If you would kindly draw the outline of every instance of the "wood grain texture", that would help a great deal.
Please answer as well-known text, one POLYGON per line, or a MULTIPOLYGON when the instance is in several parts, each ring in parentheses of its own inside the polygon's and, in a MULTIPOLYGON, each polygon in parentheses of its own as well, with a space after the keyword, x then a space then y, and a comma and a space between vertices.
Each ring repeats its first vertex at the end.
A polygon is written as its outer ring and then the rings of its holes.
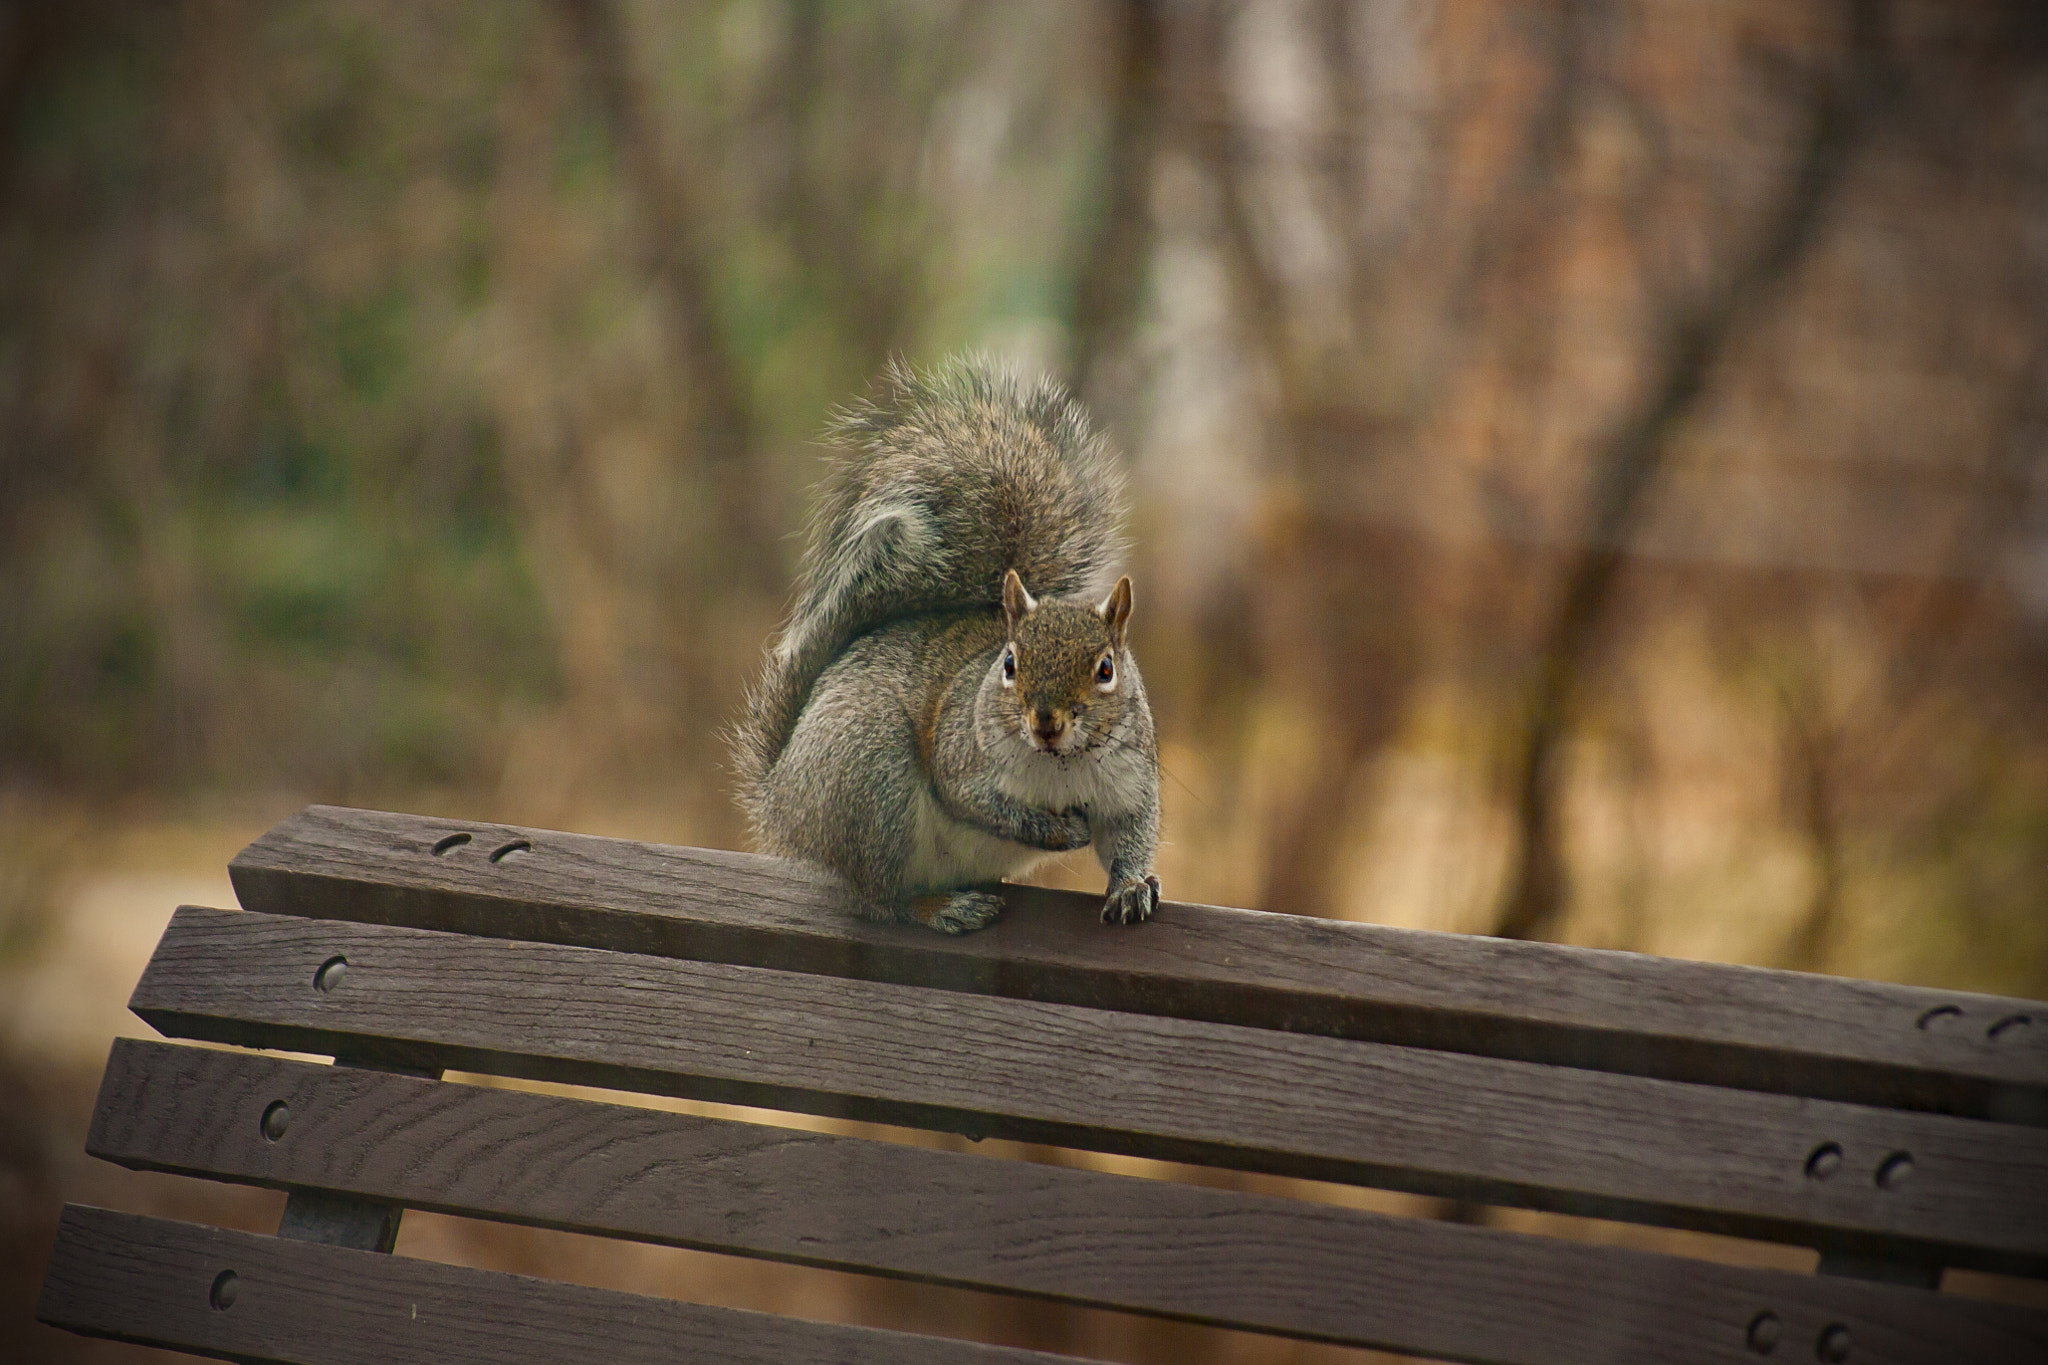
POLYGON ((1365 1184, 1803 1243, 1834 1251, 2033 1274, 2048 1272, 2048 1130, 1322 1037, 726 965, 381 926, 188 908, 177 911, 130 1004, 165 1034, 328 1054, 366 1039, 417 1064, 704 1098, 1365 1184), (1831 1180, 1806 1175, 1807 1156, 1822 1143, 1838 1144, 1843 1160, 1831 1180), (1879 1189, 1873 1175, 1894 1152, 1910 1153, 1914 1170, 1897 1188, 1879 1189), (349 963, 344 985, 325 993, 312 984, 321 964, 340 955, 349 963))
POLYGON ((853 920, 824 876, 780 859, 316 805, 278 825, 235 858, 230 874, 244 908, 725 962, 1334 1036, 2048 1126, 2048 1007, 2036 1002, 1631 954, 1371 926, 1168 902, 1153 923, 1125 933, 1104 930, 1087 895, 1010 887, 1010 910, 994 928, 963 939, 853 920), (522 841, 528 846, 494 862, 492 853, 522 841))
MULTIPOLYGON (((403 1205, 345 1198, 317 1190, 299 1189, 290 1192, 277 1231, 278 1237, 388 1253, 394 1249, 403 1218, 403 1205)), ((336 1056, 337 1066, 375 1065, 350 1054, 336 1056)), ((438 1080, 439 1070, 404 1069, 402 1073, 438 1080)))
POLYGON ((1847 1327, 1862 1359, 1952 1361, 1958 1352, 1987 1359, 2029 1343, 2048 1355, 2048 1316, 1826 1277, 1751 1270, 1426 1220, 1394 1218, 1294 1201, 563 1098, 383 1075, 250 1055, 123 1040, 113 1048, 87 1149, 124 1166, 323 1191, 557 1228, 1017 1293, 1239 1328, 1445 1358, 1548 1365, 1599 1360, 1724 1361, 1740 1358, 1749 1322, 1773 1312, 1790 1340, 1814 1340, 1831 1324, 1847 1327), (264 1136, 263 1117, 281 1103, 290 1117, 277 1138, 264 1136))
POLYGON ((231 1359, 304 1365, 390 1365, 394 1362, 477 1365, 547 1360, 552 1365, 827 1365, 1057 1365, 1073 1358, 672 1301, 342 1248, 286 1240, 71 1205, 64 1212, 37 1311, 38 1320, 75 1332, 231 1359), (232 1305, 213 1308, 210 1293, 223 1270, 237 1277, 232 1305))

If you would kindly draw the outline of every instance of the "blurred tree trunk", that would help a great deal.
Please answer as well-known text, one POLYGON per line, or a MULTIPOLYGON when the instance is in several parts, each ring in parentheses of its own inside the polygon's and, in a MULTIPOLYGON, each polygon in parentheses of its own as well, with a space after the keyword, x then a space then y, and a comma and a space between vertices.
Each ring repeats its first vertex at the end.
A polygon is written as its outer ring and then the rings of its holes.
POLYGON ((1098 399, 1098 370, 1127 343, 1143 300, 1154 235, 1150 199, 1165 94, 1166 20, 1161 0, 1114 0, 1107 15, 1114 83, 1109 97, 1110 119, 1102 167, 1100 207, 1077 252, 1067 374, 1069 389, 1083 398, 1098 399))
MULTIPOLYGON (((1194 151, 1218 188, 1222 247, 1248 346, 1273 384, 1275 482, 1288 491, 1264 540, 1267 557, 1242 595, 1258 612, 1270 650, 1309 702, 1321 742, 1270 825, 1263 906, 1315 913, 1337 910, 1336 871, 1359 781, 1398 731, 1419 673, 1426 547, 1361 493, 1377 468, 1413 467, 1421 457, 1417 439, 1453 393, 1478 327, 1478 300, 1492 293, 1529 294, 1551 271, 1562 172, 1584 86, 1584 51, 1601 8, 1588 0, 1569 0, 1539 9, 1544 81, 1492 206, 1459 246, 1445 233, 1456 204, 1451 176, 1442 172, 1408 212, 1413 224, 1402 238, 1378 238, 1366 227, 1380 187, 1369 181, 1370 142, 1379 132, 1365 84, 1372 43, 1358 7, 1330 0, 1311 9, 1307 29, 1328 95, 1330 125, 1315 153, 1315 193, 1341 258, 1341 335, 1319 337, 1275 267, 1277 247, 1261 239, 1260 188, 1249 182, 1262 149, 1245 132, 1225 85, 1231 11, 1213 5, 1189 21, 1186 41, 1194 151), (1390 330, 1390 283, 1447 270, 1440 304, 1450 321, 1426 356, 1405 333, 1390 330), (1398 357, 1411 379, 1398 408, 1374 393, 1377 369, 1398 357)), ((1506 319, 1524 388, 1546 389, 1556 312, 1519 301, 1506 319)), ((1447 141, 1465 109, 1453 98, 1435 135, 1447 141)))
POLYGON ((685 369, 702 460, 716 497, 737 577, 770 596, 782 592, 781 571, 775 551, 780 540, 764 527, 764 499, 758 486, 759 442, 740 361, 733 355, 713 304, 703 206, 692 200, 691 176, 666 149, 644 83, 632 64, 630 47, 616 0, 555 0, 578 43, 640 214, 644 270, 662 295, 677 354, 685 369))
POLYGON ((821 0, 793 0, 777 78, 770 84, 769 106, 784 132, 783 174, 770 199, 779 230, 787 236, 799 272, 829 307, 841 339, 863 379, 909 346, 932 301, 931 263, 946 253, 928 199, 932 147, 944 139, 948 99, 972 70, 979 31, 991 21, 988 7, 971 5, 909 13, 830 6, 821 0))
POLYGON ((1678 427, 1698 405, 1717 362, 1743 324, 1774 298, 1805 256, 1857 148, 1894 84, 1886 0, 1850 0, 1844 70, 1815 76, 1807 136, 1788 182, 1771 207, 1754 246, 1696 300, 1675 308, 1654 351, 1654 371, 1640 405, 1620 418, 1596 447, 1587 505, 1555 613, 1545 633, 1525 706, 1515 772, 1515 846, 1510 877, 1492 932, 1505 938, 1534 939, 1554 933, 1567 898, 1558 810, 1563 781, 1563 743, 1576 690, 1595 649, 1628 544, 1678 427))
POLYGON ((549 348, 562 263, 562 212, 550 183, 549 170, 577 55, 544 27, 520 79, 510 83, 500 123, 505 152, 493 184, 494 276, 508 321, 490 379, 497 427, 504 442, 504 476, 542 603, 552 626, 564 702, 551 724, 529 727, 514 737, 501 781, 503 791, 518 791, 539 819, 564 817, 588 799, 588 785, 616 765, 614 718, 627 708, 621 662, 625 651, 615 608, 628 592, 616 555, 618 538, 591 490, 595 463, 581 447, 568 390, 576 383, 549 348))
POLYGON ((1813 679, 1802 676, 1782 682, 1780 692, 1785 771, 1792 788, 1788 795, 1813 856, 1813 885, 1806 908, 1784 954, 1785 965, 1799 970, 1820 971, 1826 964, 1838 934, 1842 910, 1844 871, 1834 780, 1837 769, 1838 733, 1823 714, 1823 703, 1813 679))
POLYGON ((89 32, 94 27, 89 17, 79 15, 79 6, 49 2, 10 4, 0 14, 0 209, 12 206, 16 165, 20 155, 24 108, 36 80, 48 70, 80 32, 89 32))
MULTIPOLYGON (((1326 341, 1305 342, 1256 221, 1249 159, 1228 101, 1229 12, 1211 5, 1193 21, 1188 43, 1194 151, 1218 190, 1223 255, 1245 322, 1245 342, 1269 374, 1275 391, 1272 425, 1282 506, 1266 530, 1244 599, 1257 618, 1255 632, 1284 659, 1284 683, 1309 706, 1317 736, 1312 751, 1268 828, 1260 907, 1301 914, 1337 914, 1344 837, 1360 777, 1398 730, 1417 674, 1415 545, 1411 536, 1367 524, 1354 510, 1358 470, 1386 456, 1386 446, 1400 435, 1347 379, 1351 369, 1326 341)), ((1341 235, 1347 278, 1353 282, 1374 272, 1360 252, 1362 235, 1347 218, 1341 235)), ((1321 54, 1339 93, 1357 78, 1348 42, 1321 54)), ((1371 336, 1370 293, 1353 288, 1345 299, 1354 336, 1371 336)), ((1339 109, 1356 106, 1348 92, 1333 100, 1339 109)), ((1347 195, 1347 213, 1357 212, 1358 196, 1347 195)))
POLYGON ((1844 829, 1859 812, 1853 794, 1912 786, 1924 743, 1906 720, 1927 699, 1947 691, 1974 691, 1972 676, 1985 662, 1968 643, 1999 575, 1999 560, 2013 548, 2037 469, 2048 463, 2048 337, 2039 337, 2014 375, 2006 407, 1949 543, 1944 571, 1917 583, 1895 587, 1896 610, 1869 614, 1892 622, 1883 639, 1884 661, 1864 684, 1830 710, 1812 627, 1828 615, 1818 592, 1803 593, 1793 610, 1807 622, 1807 640, 1788 675, 1778 680, 1783 778, 1791 816, 1808 843, 1814 887, 1781 955, 1784 965, 1807 971, 1825 970, 1839 942, 1845 917, 1844 829))
POLYGON ((797 261, 822 294, 832 300, 838 321, 859 357, 859 367, 870 374, 901 346, 909 302, 908 259, 876 263, 864 249, 864 234, 873 230, 879 173, 871 174, 851 212, 833 202, 813 165, 821 120, 831 116, 819 108, 829 80, 827 14, 822 0, 795 0, 788 10, 788 30, 782 56, 782 70, 774 91, 786 132, 786 175, 781 185, 777 216, 789 235, 797 261))

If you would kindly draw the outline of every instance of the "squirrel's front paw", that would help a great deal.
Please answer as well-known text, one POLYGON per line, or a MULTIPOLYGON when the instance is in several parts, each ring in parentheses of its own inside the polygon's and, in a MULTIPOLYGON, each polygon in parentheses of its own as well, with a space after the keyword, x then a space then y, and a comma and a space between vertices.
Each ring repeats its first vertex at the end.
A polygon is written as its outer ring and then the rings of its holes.
POLYGON ((1101 914, 1103 923, 1122 924, 1135 924, 1151 918, 1157 907, 1160 895, 1160 885, 1157 875, 1148 875, 1144 877, 1113 884, 1109 890, 1101 914))
POLYGON ((1003 907, 1001 896, 993 891, 963 890, 917 897, 910 903, 910 918, 930 928, 953 935, 970 933, 986 927, 998 917, 1003 907))
POLYGON ((1052 814, 1050 836, 1043 846, 1046 851, 1063 852, 1085 847, 1091 842, 1092 832, 1089 818, 1086 812, 1077 808, 1052 814))

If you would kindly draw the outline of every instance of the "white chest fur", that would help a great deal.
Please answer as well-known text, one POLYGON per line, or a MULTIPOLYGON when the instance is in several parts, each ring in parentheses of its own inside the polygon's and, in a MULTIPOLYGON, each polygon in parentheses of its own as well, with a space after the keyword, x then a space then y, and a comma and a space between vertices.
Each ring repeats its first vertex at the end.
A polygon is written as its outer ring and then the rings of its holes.
POLYGON ((1145 783, 1149 780, 1149 765, 1142 754, 1111 742, 1073 756, 1042 753, 1017 740, 1014 752, 998 768, 997 786, 1009 797, 1037 809, 1061 811, 1079 808, 1090 811, 1092 824, 1098 829, 1130 811, 1141 801, 1145 783))
POLYGON ((984 884, 1020 875, 1052 855, 1005 840, 950 816, 929 792, 920 793, 915 814, 906 880, 917 890, 942 890, 984 884))

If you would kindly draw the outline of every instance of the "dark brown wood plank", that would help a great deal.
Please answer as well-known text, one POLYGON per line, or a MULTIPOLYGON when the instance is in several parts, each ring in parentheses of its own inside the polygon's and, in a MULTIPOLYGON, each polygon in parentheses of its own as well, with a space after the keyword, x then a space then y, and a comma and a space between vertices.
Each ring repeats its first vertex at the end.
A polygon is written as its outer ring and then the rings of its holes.
POLYGON ((187 908, 176 913, 130 1004, 165 1034, 320 1053, 359 1046, 364 1037, 416 1064, 706 1098, 1396 1188, 1813 1244, 1834 1251, 2030 1273, 2048 1272, 2048 1130, 1378 1044, 750 968, 391 927, 187 908), (1828 1180, 1807 1176, 1809 1154, 1836 1143, 1842 1159, 1828 1180), (1898 1152, 1911 1154, 1911 1174, 1881 1189, 1873 1174, 1898 1152), (346 980, 330 992, 315 987, 323 962, 347 960, 346 980))
POLYGON ((780 859, 317 805, 283 822, 239 854, 229 870, 244 908, 727 962, 1400 1044, 2048 1126, 2048 1007, 2036 1002, 1718 964, 1167 903, 1153 923, 1128 932, 1105 931, 1088 896, 1023 887, 1009 890, 1010 912, 993 929, 962 939, 853 920, 824 876, 780 859))
POLYGON ((680 1302, 70 1205, 65 1210, 38 1306, 37 1319, 70 1331, 224 1358, 303 1365, 390 1365, 394 1362, 477 1365, 546 1360, 557 1365, 786 1365, 794 1361, 854 1365, 1054 1365, 1074 1358, 680 1302), (215 1286, 224 1272, 234 1275, 232 1303, 217 1308, 215 1286))
POLYGON ((1952 1360, 1963 1342, 1987 1350, 2028 1340, 2048 1355, 2048 1314, 2015 1314, 1957 1298, 1824 1277, 1732 1268, 1652 1254, 1153 1181, 563 1098, 414 1079, 242 1054, 123 1040, 113 1048, 87 1149, 123 1166, 322 1191, 452 1213, 1014 1293, 1250 1330, 1446 1358, 1547 1365, 1602 1360, 1726 1361, 1760 1313, 1775 1314, 1790 1340, 1813 1340, 1833 1324, 1846 1328, 1864 1358, 1952 1360))
MULTIPOLYGON (((401 1204, 345 1198, 313 1189, 295 1189, 289 1195, 276 1232, 279 1237, 388 1253, 395 1248, 404 1210, 401 1204)), ((411 1069, 402 1073, 429 1079, 439 1079, 439 1071, 411 1069)), ((354 1057, 336 1056, 336 1066, 356 1065, 354 1057)))

